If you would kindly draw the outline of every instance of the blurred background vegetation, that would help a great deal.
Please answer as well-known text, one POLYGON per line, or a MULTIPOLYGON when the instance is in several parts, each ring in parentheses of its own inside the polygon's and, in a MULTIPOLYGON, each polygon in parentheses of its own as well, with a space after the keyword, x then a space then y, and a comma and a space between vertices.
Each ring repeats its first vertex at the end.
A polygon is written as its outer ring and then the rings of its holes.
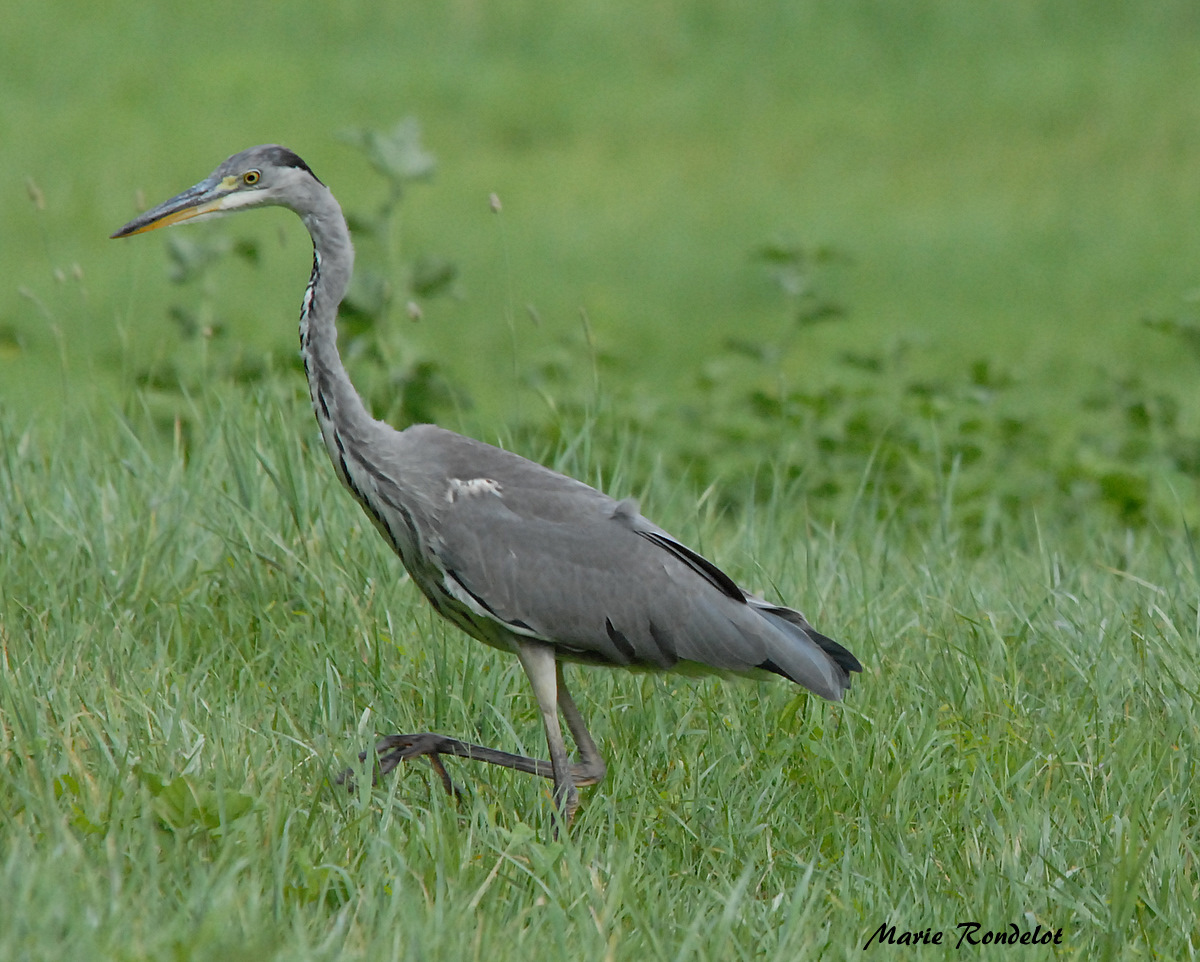
POLYGON ((15 2, 0 41, 0 405, 19 419, 69 425, 73 411, 146 405, 168 426, 201 383, 253 382, 293 364, 297 300, 310 264, 303 230, 285 211, 116 245, 106 236, 140 209, 200 179, 228 154, 257 142, 281 142, 298 151, 334 190, 354 219, 363 275, 348 333, 353 372, 379 412, 399 421, 427 418, 536 453, 565 429, 597 415, 703 485, 767 459, 837 510, 870 464, 885 488, 922 501, 929 493, 911 461, 931 461, 985 494, 979 525, 1007 499, 1073 509, 1101 501, 1126 522, 1178 517, 1200 467, 1196 327, 1188 313, 1200 287, 1200 11, 1193 3, 1013 2, 1000 5, 832 0, 741 5, 722 2, 303 3, 248 9, 240 4, 97 6, 76 1, 15 2), (418 150, 399 174, 378 162, 389 138, 418 150))

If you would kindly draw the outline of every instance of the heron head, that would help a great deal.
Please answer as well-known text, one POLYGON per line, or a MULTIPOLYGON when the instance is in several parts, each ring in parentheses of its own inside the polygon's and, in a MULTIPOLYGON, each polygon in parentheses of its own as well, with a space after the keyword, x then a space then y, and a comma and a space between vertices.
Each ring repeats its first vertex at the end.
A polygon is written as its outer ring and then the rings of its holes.
POLYGON ((112 234, 113 238, 125 237, 182 222, 217 216, 245 208, 276 205, 295 208, 314 185, 324 186, 303 160, 293 152, 279 145, 262 145, 245 150, 228 158, 209 177, 142 214, 112 234))

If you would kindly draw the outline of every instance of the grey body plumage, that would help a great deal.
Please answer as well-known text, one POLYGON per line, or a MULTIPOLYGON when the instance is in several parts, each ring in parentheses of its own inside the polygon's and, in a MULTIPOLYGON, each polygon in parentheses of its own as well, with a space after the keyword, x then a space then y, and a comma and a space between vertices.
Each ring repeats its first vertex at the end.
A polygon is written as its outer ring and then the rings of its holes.
POLYGON ((617 501, 583 483, 514 454, 428 424, 399 431, 371 417, 350 382, 337 350, 336 314, 353 270, 353 249, 342 211, 331 193, 297 154, 273 144, 234 154, 202 182, 135 219, 112 236, 121 237, 187 220, 265 205, 287 206, 301 217, 313 238, 314 264, 301 308, 300 341, 314 411, 333 467, 438 612, 483 643, 518 655, 530 679, 546 728, 550 762, 513 755, 429 733, 389 736, 378 745, 381 772, 414 755, 428 755, 449 790, 451 786, 438 755, 455 754, 553 778, 557 806, 569 821, 578 803, 576 787, 600 781, 606 768, 566 688, 560 662, 569 661, 652 670, 712 671, 741 674, 777 673, 827 699, 840 700, 860 664, 848 650, 813 629, 798 611, 768 603, 739 588, 726 574, 643 517, 632 501, 617 501), (559 724, 561 710, 581 757, 570 763, 559 724))

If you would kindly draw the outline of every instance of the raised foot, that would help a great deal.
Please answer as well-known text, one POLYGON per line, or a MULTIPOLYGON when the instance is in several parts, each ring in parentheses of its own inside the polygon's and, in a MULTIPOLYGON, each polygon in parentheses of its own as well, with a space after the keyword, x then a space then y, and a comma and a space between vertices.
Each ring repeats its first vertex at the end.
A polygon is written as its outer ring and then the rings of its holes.
MULTIPOLYGON (((380 740, 373 749, 376 759, 372 774, 372 786, 377 785, 381 777, 386 775, 403 762, 418 756, 427 756, 431 766, 439 777, 446 792, 461 801, 461 792, 453 783, 440 758, 442 753, 471 757, 465 750, 479 748, 449 737, 433 733, 389 735, 380 740)), ((346 785, 348 791, 353 793, 357 787, 355 779, 356 771, 353 767, 345 769, 336 776, 336 783, 346 785)), ((359 762, 366 762, 372 751, 359 752, 359 762)))
MULTIPOLYGON (((566 827, 570 825, 580 804, 577 787, 596 784, 604 777, 606 766, 586 732, 580 728, 585 740, 582 760, 568 764, 568 778, 556 780, 552 762, 488 748, 436 733, 397 734, 384 737, 374 747, 375 763, 372 770, 372 785, 403 762, 418 756, 425 756, 441 780, 446 793, 461 801, 461 792, 453 783, 441 760, 441 755, 450 755, 491 764, 555 780, 554 800, 556 809, 554 837, 558 836, 560 825, 566 827)), ((337 776, 336 783, 345 785, 352 794, 356 789, 356 769, 348 767, 337 776)), ((360 761, 366 762, 373 752, 365 751, 359 754, 360 761)))
MULTIPOLYGON (((402 762, 418 756, 426 756, 440 776, 448 793, 457 794, 440 760, 440 755, 451 755, 471 760, 484 762, 554 780, 553 766, 549 761, 506 752, 466 742, 449 736, 433 733, 392 734, 381 739, 373 749, 378 761, 373 772, 372 784, 377 784, 380 777, 390 772, 402 762)), ((592 757, 569 765, 573 786, 581 787, 598 783, 605 776, 605 763, 594 751, 592 757)), ((337 784, 345 784, 353 792, 355 769, 347 768, 336 777, 337 784)), ((366 751, 359 753, 359 761, 366 761, 371 753, 366 751)))

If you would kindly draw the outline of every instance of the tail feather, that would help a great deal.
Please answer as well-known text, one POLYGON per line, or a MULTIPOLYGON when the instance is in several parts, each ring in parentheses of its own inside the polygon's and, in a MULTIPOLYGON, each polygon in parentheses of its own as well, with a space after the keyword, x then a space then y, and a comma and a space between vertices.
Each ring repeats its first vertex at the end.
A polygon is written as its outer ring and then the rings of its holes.
POLYGON ((837 699, 851 686, 850 672, 862 672, 862 664, 849 650, 839 643, 815 630, 800 612, 749 598, 751 605, 779 628, 792 644, 792 658, 787 658, 781 652, 757 667, 785 676, 797 683, 813 687, 809 682, 812 662, 818 657, 814 647, 830 662, 831 674, 835 677, 837 686, 832 693, 817 692, 831 698, 837 699), (793 647, 798 641, 800 645, 799 651, 793 647))
POLYGON ((834 640, 818 632, 810 626, 804 629, 806 634, 846 672, 862 672, 862 666, 858 659, 846 648, 834 640))

